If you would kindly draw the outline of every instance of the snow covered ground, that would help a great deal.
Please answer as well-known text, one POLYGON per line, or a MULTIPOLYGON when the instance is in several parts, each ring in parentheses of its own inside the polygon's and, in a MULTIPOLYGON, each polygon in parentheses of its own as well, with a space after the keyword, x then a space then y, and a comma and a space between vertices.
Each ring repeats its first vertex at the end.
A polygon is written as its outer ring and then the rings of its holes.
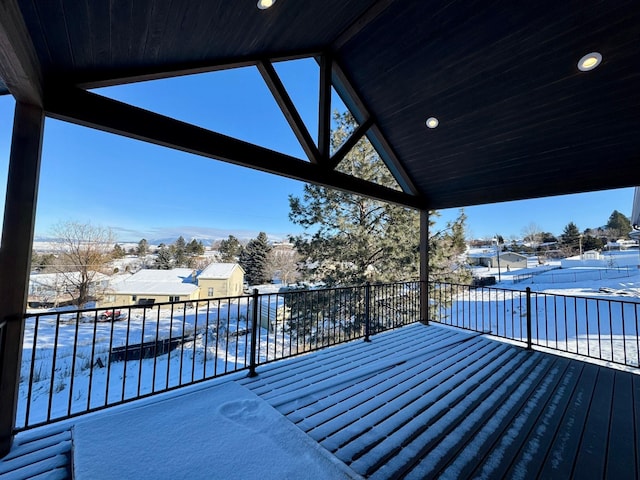
MULTIPOLYGON (((237 302, 218 304, 196 308, 131 309, 128 319, 114 322, 95 322, 95 315, 78 319, 75 314, 53 312, 41 316, 28 318, 25 329, 17 421, 17 428, 25 426, 123 401, 245 368, 250 362, 250 327, 247 317, 247 298, 237 302), (110 357, 110 353, 114 348, 164 340, 173 342, 174 349, 165 354, 149 358, 120 361, 110 357)), ((275 359, 289 353, 292 344, 287 333, 260 329, 258 359, 262 362, 275 359)))
POLYGON ((527 311, 525 288, 531 288, 532 344, 633 367, 640 367, 640 271, 631 269, 620 277, 610 270, 594 268, 573 269, 545 270, 529 279, 514 284, 512 279, 522 271, 517 270, 501 275, 502 281, 490 288, 479 289, 467 288, 445 290, 443 298, 451 297, 452 302, 439 309, 438 314, 441 322, 491 334, 504 338, 527 341, 526 323, 527 311), (567 281, 562 284, 557 279, 561 274, 567 281))

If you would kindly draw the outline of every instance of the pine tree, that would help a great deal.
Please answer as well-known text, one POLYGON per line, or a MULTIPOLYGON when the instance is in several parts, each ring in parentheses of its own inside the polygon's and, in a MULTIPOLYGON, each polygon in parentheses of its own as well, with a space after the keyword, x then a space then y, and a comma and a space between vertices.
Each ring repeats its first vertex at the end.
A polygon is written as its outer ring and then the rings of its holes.
POLYGON ((242 252, 243 248, 238 239, 234 235, 229 235, 228 239, 220 241, 220 245, 219 250, 221 257, 221 262, 237 262, 242 252))
POLYGON ((631 223, 628 217, 621 213, 616 210, 614 210, 610 216, 606 225, 606 228, 611 231, 611 234, 615 237, 610 240, 616 240, 620 238, 626 237, 632 230, 631 223))
POLYGON ((566 225, 561 236, 561 244, 566 253, 570 255, 578 252, 580 243, 580 232, 577 226, 572 221, 566 225))
MULTIPOLYGON (((292 239, 304 262, 303 273, 306 278, 320 280, 330 286, 360 284, 366 281, 395 281, 417 278, 419 269, 419 213, 410 209, 315 185, 305 185, 303 198, 290 197, 290 220, 311 232, 292 239)), ((464 251, 464 215, 431 239, 430 268, 432 275, 439 278, 445 277, 441 273, 448 269, 451 273, 447 278, 465 281, 469 278, 465 270, 457 268, 457 256, 464 251)), ((340 170, 346 173, 355 174, 360 178, 392 188, 397 184, 371 144, 362 138, 340 164, 340 170)), ((354 129, 356 123, 349 114, 334 116, 337 126, 332 135, 332 146, 334 151, 354 129)))
POLYGON ((157 253, 157 257, 155 261, 154 268, 162 270, 168 270, 172 268, 172 254, 168 248, 163 244, 161 244, 157 253))
POLYGON ((245 271, 245 277, 247 282, 252 285, 255 285, 267 283, 271 280, 268 275, 269 263, 268 259, 270 250, 267 237, 264 232, 260 232, 256 239, 250 240, 246 247, 241 253, 239 262, 245 271))
POLYGON ((126 256, 126 252, 125 251, 119 244, 115 244, 112 253, 112 258, 116 259, 120 259, 125 257, 126 256))
POLYGON ((204 246, 201 241, 195 240, 197 239, 193 239, 186 245, 185 249, 187 254, 192 257, 197 256, 203 255, 205 250, 204 246))
POLYGON ((170 250, 172 255, 176 266, 180 267, 185 265, 187 260, 186 247, 186 243, 184 238, 181 236, 171 245, 170 250))
POLYGON ((138 257, 144 257, 149 251, 149 245, 147 240, 143 238, 139 241, 136 252, 138 257))

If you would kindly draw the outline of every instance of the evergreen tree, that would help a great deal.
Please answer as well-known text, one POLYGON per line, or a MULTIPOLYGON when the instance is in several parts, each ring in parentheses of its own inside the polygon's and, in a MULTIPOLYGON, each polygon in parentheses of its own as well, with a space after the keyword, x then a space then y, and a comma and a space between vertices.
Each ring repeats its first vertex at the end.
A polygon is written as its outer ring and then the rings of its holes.
POLYGON ((270 247, 268 244, 267 236, 264 232, 260 232, 256 239, 252 239, 241 253, 239 262, 245 271, 245 277, 247 282, 252 285, 268 283, 270 280, 268 273, 269 267, 269 257, 270 247))
MULTIPOLYGON (((367 281, 386 281, 405 280, 417 277, 419 268, 419 213, 410 209, 319 186, 306 184, 302 198, 290 196, 290 220, 311 232, 291 239, 303 259, 302 272, 306 278, 320 280, 330 286, 339 285, 359 284, 367 281)), ((442 232, 431 237, 430 264, 431 274, 444 280, 443 271, 447 269, 460 275, 460 282, 469 278, 465 270, 457 268, 457 256, 464 251, 464 215, 442 232)), ((395 181, 371 144, 362 138, 340 164, 340 170, 366 180, 392 188, 396 186, 395 181)), ((332 134, 332 149, 337 149, 353 130, 356 124, 349 114, 335 116, 337 127, 332 134)))
POLYGON ((601 239, 587 234, 584 237, 582 242, 584 251, 595 250, 600 250, 604 247, 604 243, 601 239))
POLYGON ((154 266, 157 269, 164 270, 168 270, 172 268, 171 264, 173 259, 172 254, 169 249, 164 244, 160 244, 154 266))
POLYGON ((173 257, 176 266, 180 267, 185 265, 187 261, 186 247, 186 243, 184 238, 181 236, 170 246, 170 251, 173 257))
POLYGON ((577 226, 572 221, 566 225, 561 236, 561 245, 567 254, 574 254, 579 251, 580 237, 580 232, 577 226))
POLYGON ((616 240, 620 238, 626 237, 632 230, 631 223, 628 217, 621 213, 616 210, 614 210, 610 216, 606 225, 606 228, 610 230, 612 235, 616 237, 611 240, 616 240))
POLYGON ((192 239, 186 246, 186 252, 188 255, 193 257, 203 255, 205 250, 204 246, 201 241, 195 240, 197 239, 192 239))
POLYGON ((221 257, 221 262, 236 262, 240 256, 242 252, 243 248, 238 239, 234 235, 229 235, 228 239, 220 241, 220 245, 219 250, 221 257))
POLYGON ((147 240, 143 238, 138 243, 137 250, 136 252, 138 257, 142 257, 146 255, 149 251, 149 245, 147 240))
POLYGON ((125 257, 126 256, 126 252, 125 251, 119 244, 115 244, 113 250, 111 254, 113 259, 120 259, 125 257))

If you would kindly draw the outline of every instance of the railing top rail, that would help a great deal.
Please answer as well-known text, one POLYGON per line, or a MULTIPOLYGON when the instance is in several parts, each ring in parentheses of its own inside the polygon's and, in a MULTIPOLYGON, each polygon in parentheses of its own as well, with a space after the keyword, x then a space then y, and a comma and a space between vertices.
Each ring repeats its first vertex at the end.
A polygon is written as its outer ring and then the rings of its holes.
MULTIPOLYGON (((49 315, 65 315, 69 316, 83 314, 94 314, 108 310, 112 310, 125 309, 130 310, 193 304, 208 302, 228 302, 241 299, 253 298, 254 294, 250 293, 241 295, 212 298, 191 299, 165 302, 155 302, 149 305, 138 305, 140 304, 106 306, 86 308, 80 308, 60 310, 50 309, 46 311, 25 313, 24 318, 28 318, 49 315)), ((295 288, 285 291, 259 293, 257 297, 261 298, 279 296, 284 297, 299 294, 316 293, 320 294, 328 292, 345 291, 352 291, 366 288, 366 284, 335 287, 311 288, 295 288)), ((419 280, 409 280, 411 281, 383 283, 371 283, 371 287, 410 285, 421 283, 419 280)))
MULTIPOLYGON (((624 299, 619 299, 607 297, 580 295, 570 295, 547 292, 541 292, 531 289, 531 296, 550 296, 566 298, 570 298, 617 303, 630 303, 635 304, 640 303, 640 297, 628 297, 624 299)), ((428 283, 439 285, 444 285, 470 289, 475 290, 509 292, 513 294, 525 294, 527 289, 510 288, 487 286, 477 286, 443 282, 430 282, 428 283)))

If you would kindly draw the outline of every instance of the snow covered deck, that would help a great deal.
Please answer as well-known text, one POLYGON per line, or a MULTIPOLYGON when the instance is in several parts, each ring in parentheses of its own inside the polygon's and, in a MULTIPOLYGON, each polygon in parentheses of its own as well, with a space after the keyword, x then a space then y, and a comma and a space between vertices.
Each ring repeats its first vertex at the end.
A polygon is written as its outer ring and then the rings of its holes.
POLYGON ((53 478, 64 478, 73 467, 76 480, 106 478, 115 473, 128 478, 155 478, 177 473, 184 478, 292 478, 296 471, 306 478, 602 478, 639 478, 640 377, 634 374, 539 352, 532 352, 474 334, 436 325, 416 324, 373 336, 371 343, 357 341, 258 367, 258 377, 246 378, 244 372, 19 434, 9 457, 0 463, 0 478, 27 478, 20 471, 33 475, 37 458, 43 468, 59 468, 53 478))

